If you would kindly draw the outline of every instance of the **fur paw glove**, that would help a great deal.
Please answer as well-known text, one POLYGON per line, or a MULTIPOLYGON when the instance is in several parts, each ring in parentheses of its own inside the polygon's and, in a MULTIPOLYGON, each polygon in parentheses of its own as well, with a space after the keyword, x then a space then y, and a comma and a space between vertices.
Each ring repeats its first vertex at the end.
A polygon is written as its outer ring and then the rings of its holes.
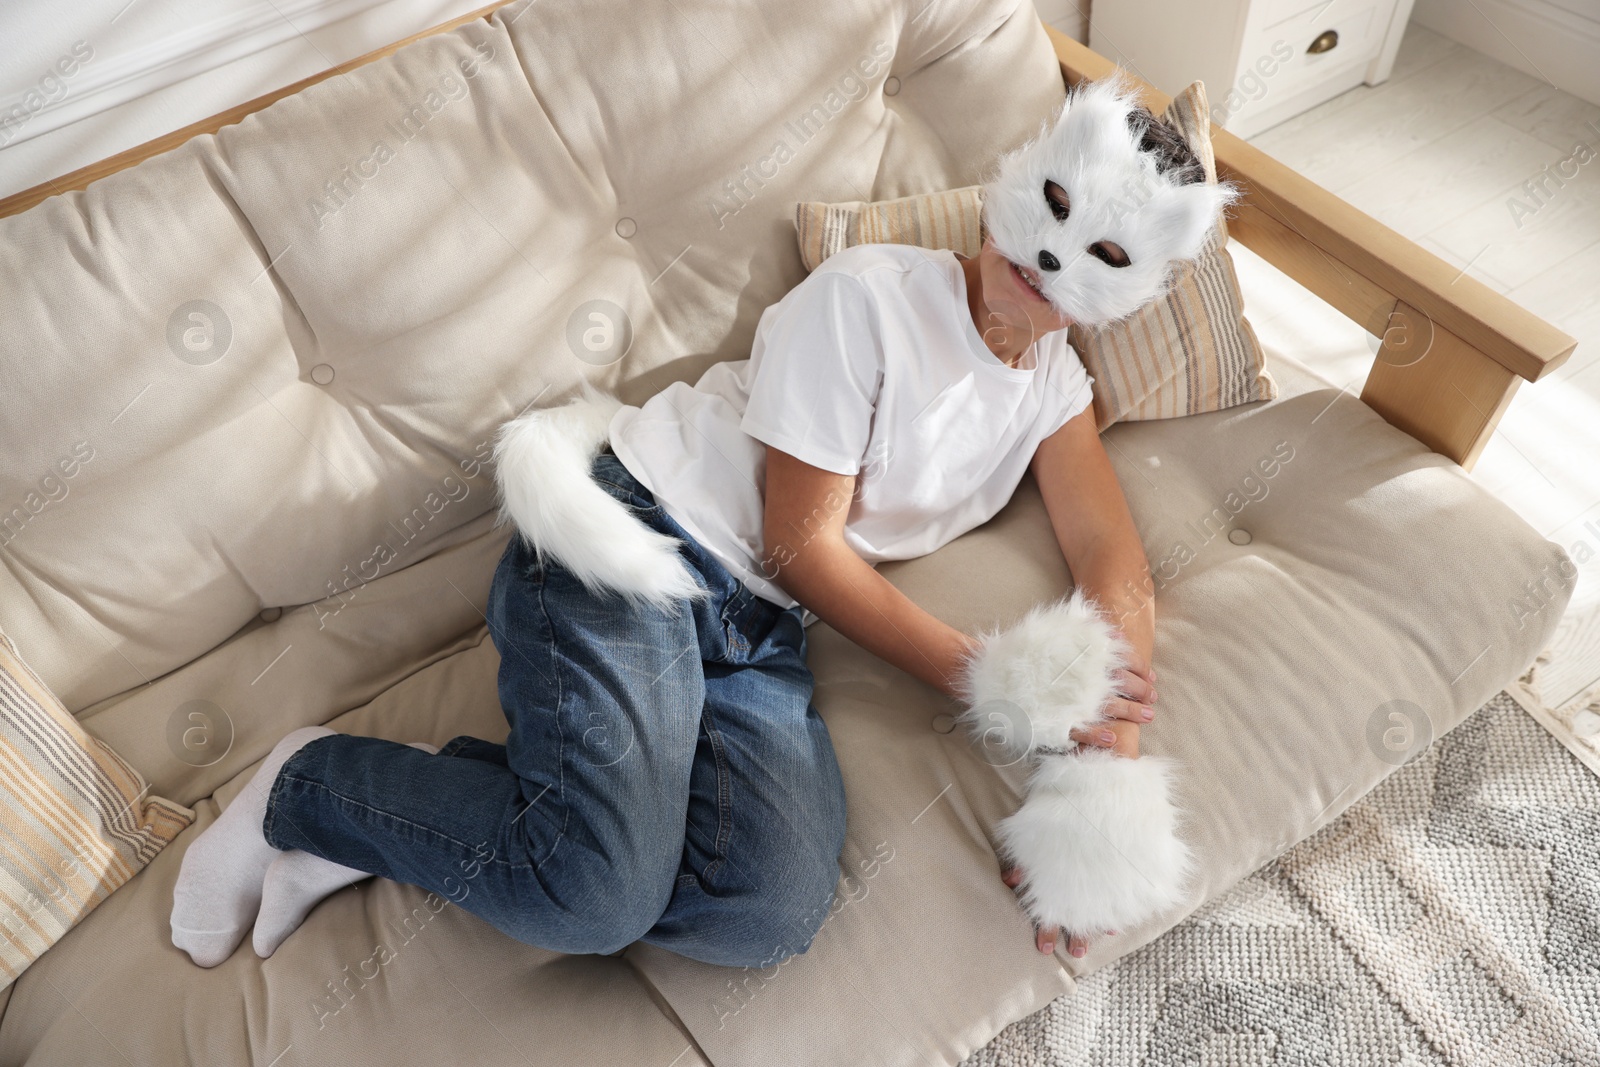
POLYGON ((1021 902, 1036 924, 1086 936, 1134 927, 1181 902, 1191 861, 1189 851, 1177 834, 1177 815, 1171 796, 1172 763, 1158 757, 1122 758, 1107 751, 1078 747, 1070 732, 1101 720, 1101 708, 1114 694, 1117 671, 1127 663, 1127 647, 1091 601, 1076 591, 1070 599, 1035 609, 1011 629, 987 636, 968 662, 961 682, 968 707, 962 718, 991 762, 1006 764, 1037 757, 1022 808, 998 824, 998 845, 1022 871, 1021 902))

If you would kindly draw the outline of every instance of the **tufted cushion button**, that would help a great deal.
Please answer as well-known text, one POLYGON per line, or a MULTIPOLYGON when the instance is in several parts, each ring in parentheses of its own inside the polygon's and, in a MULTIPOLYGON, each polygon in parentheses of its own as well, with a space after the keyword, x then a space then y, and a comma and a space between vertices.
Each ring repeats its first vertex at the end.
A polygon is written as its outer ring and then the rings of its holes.
POLYGON ((954 730, 956 723, 955 717, 949 714, 939 714, 932 719, 932 726, 935 731, 944 734, 950 733, 954 730))
POLYGON ((1228 540, 1235 545, 1246 545, 1251 543, 1253 539, 1251 534, 1246 530, 1237 528, 1229 532, 1228 536, 1228 540))
POLYGON ((335 377, 335 371, 331 365, 324 363, 313 367, 310 373, 311 380, 318 385, 326 386, 332 383, 335 377))
POLYGON ((896 76, 890 76, 885 80, 883 92, 888 96, 893 96, 897 95, 901 87, 901 80, 896 76))

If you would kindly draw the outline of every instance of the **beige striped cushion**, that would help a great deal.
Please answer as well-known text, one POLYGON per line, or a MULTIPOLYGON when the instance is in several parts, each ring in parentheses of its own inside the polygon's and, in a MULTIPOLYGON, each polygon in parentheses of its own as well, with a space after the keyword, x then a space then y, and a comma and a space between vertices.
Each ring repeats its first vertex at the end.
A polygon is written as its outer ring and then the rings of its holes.
MULTIPOLYGON (((1068 336, 1092 378, 1097 423, 1102 430, 1115 422, 1159 419, 1212 411, 1277 396, 1277 386, 1266 370, 1264 353, 1243 314, 1242 301, 1231 258, 1226 251, 1227 225, 1222 219, 1201 257, 1178 271, 1168 292, 1122 322, 1096 330, 1071 325, 1068 336)), ((982 246, 981 188, 975 186, 882 202, 798 203, 795 222, 803 262, 810 271, 836 251, 861 243, 900 243, 952 250, 972 258, 982 246)), ((1163 117, 1179 129, 1204 165, 1209 182, 1217 179, 1209 132, 1208 102, 1203 84, 1197 81, 1173 100, 1163 117)))
POLYGON ((0 990, 5 987, 113 891, 128 881, 196 817, 194 811, 161 798, 145 795, 149 787, 142 776, 103 743, 90 736, 21 658, 10 638, 0 632, 0 857, 0 990))
POLYGON ((796 227, 802 259, 807 270, 812 271, 829 256, 855 244, 882 243, 907 244, 934 249, 949 249, 971 258, 981 250, 981 190, 977 185, 963 188, 872 203, 858 201, 829 204, 806 202, 797 204, 796 227))

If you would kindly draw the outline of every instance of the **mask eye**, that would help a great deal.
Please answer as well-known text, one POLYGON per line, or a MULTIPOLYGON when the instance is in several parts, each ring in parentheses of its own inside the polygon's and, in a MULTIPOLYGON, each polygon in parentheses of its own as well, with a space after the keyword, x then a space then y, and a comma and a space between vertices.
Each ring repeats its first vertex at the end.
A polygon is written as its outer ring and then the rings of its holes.
POLYGON ((1053 181, 1047 181, 1044 186, 1044 195, 1049 208, 1057 221, 1066 221, 1070 214, 1070 202, 1065 190, 1053 181))
POLYGON ((1100 241, 1089 247, 1088 252, 1105 263, 1115 268, 1123 268, 1131 265, 1131 261, 1123 250, 1117 245, 1108 242, 1100 241))

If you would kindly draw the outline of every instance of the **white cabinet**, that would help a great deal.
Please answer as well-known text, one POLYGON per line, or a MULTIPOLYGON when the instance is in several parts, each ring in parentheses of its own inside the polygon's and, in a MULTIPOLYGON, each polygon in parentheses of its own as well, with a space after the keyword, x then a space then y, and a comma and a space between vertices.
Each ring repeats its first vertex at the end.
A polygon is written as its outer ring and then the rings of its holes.
POLYGON ((1359 84, 1378 84, 1388 77, 1414 0, 1092 0, 1088 43, 1093 49, 1131 69, 1163 91, 1174 95, 1196 79, 1205 81, 1212 110, 1212 122, 1246 138, 1359 84))

